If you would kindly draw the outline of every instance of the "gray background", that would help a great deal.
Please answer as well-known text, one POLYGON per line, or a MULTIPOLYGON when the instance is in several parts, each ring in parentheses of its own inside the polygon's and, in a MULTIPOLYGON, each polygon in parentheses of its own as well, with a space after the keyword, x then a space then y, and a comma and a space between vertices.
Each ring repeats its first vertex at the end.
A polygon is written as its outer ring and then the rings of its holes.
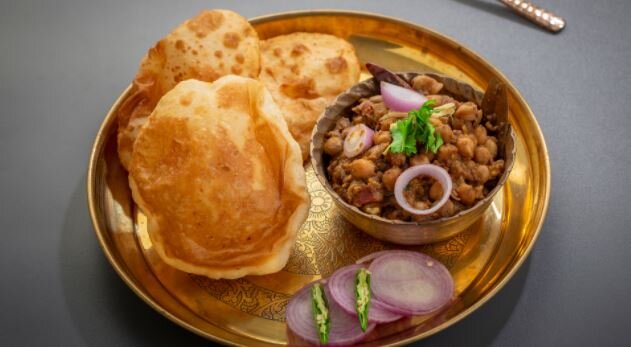
POLYGON ((552 165, 552 193, 548 216, 536 246, 521 270, 495 298, 456 326, 417 344, 421 346, 522 346, 623 345, 629 338, 631 276, 629 251, 631 244, 631 182, 627 177, 631 164, 631 1, 537 0, 566 17, 569 27, 559 35, 550 35, 513 15, 496 2, 475 0, 349 2, 345 1, 243 1, 97 1, 3 1, 0 5, 0 288, 0 345, 92 345, 99 346, 150 345, 201 345, 207 342, 167 321, 137 298, 112 271, 97 243, 86 211, 85 174, 89 152, 97 129, 109 107, 131 80, 146 49, 180 22, 204 8, 230 8, 248 17, 286 10, 312 8, 346 8, 381 13, 419 23, 449 35, 491 61, 512 80, 533 109, 546 137, 552 165))

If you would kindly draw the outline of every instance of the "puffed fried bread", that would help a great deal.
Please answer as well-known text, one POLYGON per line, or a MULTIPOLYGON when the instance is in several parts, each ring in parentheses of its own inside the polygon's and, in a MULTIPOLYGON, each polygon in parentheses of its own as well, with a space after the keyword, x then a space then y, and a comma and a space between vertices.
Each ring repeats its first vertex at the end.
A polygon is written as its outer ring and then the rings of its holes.
POLYGON ((161 97, 179 82, 188 79, 194 79, 211 82, 225 75, 232 74, 255 78, 259 73, 260 63, 258 35, 246 19, 234 12, 226 10, 206 10, 182 23, 166 36, 156 43, 143 58, 136 76, 132 83, 131 95, 125 101, 118 115, 119 126, 118 137, 118 147, 119 157, 124 167, 128 169, 134 142, 140 129, 161 97))
POLYGON ((353 85, 359 80, 360 72, 360 63, 351 44, 341 38, 327 34, 298 32, 286 35, 277 36, 261 42, 261 71, 259 78, 269 90, 282 111, 291 133, 300 145, 304 161, 308 158, 311 133, 317 119, 329 103, 339 94, 353 85))
POLYGON ((225 76, 212 83, 190 80, 182 82, 162 97, 147 122, 139 132, 132 154, 129 179, 134 199, 148 218, 148 232, 157 252, 166 263, 180 270, 213 278, 233 279, 249 275, 262 275, 276 272, 285 267, 298 230, 308 215, 309 203, 300 148, 289 132, 279 109, 261 83, 256 80, 235 76, 225 76))

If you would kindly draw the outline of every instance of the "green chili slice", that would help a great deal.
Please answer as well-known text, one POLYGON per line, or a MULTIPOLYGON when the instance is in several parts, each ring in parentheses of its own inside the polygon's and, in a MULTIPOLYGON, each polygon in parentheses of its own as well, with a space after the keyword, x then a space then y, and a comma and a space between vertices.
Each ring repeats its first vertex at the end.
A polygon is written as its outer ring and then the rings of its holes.
POLYGON ((355 284, 356 306, 356 310, 360 323, 362 331, 366 331, 368 323, 368 315, 369 305, 371 297, 370 286, 370 273, 364 268, 360 268, 356 274, 355 284))
POLYGON ((313 315, 320 341, 323 344, 327 344, 330 330, 330 320, 329 313, 328 304, 325 293, 320 283, 317 283, 312 286, 311 290, 312 306, 312 311, 313 315))

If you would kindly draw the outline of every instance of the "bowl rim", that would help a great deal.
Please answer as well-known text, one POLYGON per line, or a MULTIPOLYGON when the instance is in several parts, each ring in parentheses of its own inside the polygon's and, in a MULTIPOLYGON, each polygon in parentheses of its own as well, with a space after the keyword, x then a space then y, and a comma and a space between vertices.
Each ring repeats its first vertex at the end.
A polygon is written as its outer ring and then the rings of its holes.
MULTIPOLYGON (((514 144, 516 140, 516 135, 512 125, 508 122, 509 135, 513 144, 511 152, 512 160, 509 161, 505 160, 507 164, 495 187, 490 191, 488 195, 474 204, 474 205, 451 216, 437 218, 428 220, 416 221, 391 220, 377 215, 372 215, 364 212, 357 207, 348 203, 333 189, 326 174, 326 168, 323 161, 319 162, 314 154, 315 148, 313 140, 318 133, 318 124, 325 119, 329 109, 337 104, 341 98, 347 95, 360 86, 375 83, 376 79, 372 77, 357 83, 338 95, 332 103, 328 105, 316 122, 312 132, 310 146, 310 160, 311 164, 314 168, 315 175, 327 191, 337 203, 342 205, 351 212, 358 214, 362 217, 371 220, 371 222, 400 226, 413 227, 424 227, 449 224, 454 223, 461 218, 476 211, 489 203, 502 188, 507 181, 514 165, 516 153, 516 149, 514 144), (322 165, 324 175, 321 175, 318 169, 322 165)), ((409 78, 415 77, 419 75, 437 76, 441 78, 447 78, 471 87, 475 94, 483 94, 480 90, 462 81, 442 74, 430 72, 425 73, 409 71, 394 73, 410 82, 409 78)))

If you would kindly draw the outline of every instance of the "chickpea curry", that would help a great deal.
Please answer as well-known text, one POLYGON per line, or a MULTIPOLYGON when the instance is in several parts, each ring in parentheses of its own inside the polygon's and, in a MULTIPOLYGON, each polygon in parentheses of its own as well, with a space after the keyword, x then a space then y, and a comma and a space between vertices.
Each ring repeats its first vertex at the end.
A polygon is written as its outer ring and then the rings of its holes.
MULTIPOLYGON (((498 154, 498 121, 494 114, 486 115, 475 102, 459 100, 442 89, 444 85, 428 75, 417 75, 410 83, 411 90, 397 92, 418 94, 424 100, 421 107, 408 112, 402 112, 389 101, 382 82, 381 94, 360 99, 347 114, 338 119, 333 129, 326 134, 323 147, 328 178, 334 191, 345 201, 366 213, 393 220, 420 221, 452 216, 473 206, 488 195, 496 185, 505 168, 505 162, 498 154), (432 214, 415 214, 403 207, 395 195, 395 184, 405 170, 423 164, 432 164, 448 174, 452 182, 448 200, 432 214)), ((431 176, 418 176, 406 181, 403 191, 404 200, 415 209, 426 210, 446 195, 440 182, 431 176)))

